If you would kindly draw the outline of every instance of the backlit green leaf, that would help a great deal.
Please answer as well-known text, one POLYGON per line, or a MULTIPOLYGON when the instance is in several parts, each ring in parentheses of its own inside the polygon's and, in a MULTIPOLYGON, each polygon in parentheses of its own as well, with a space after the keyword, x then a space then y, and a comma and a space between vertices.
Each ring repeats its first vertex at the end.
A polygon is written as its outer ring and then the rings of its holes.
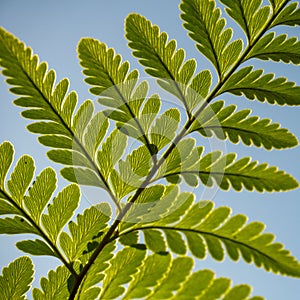
POLYGON ((25 294, 30 288, 30 286, 33 280, 34 268, 32 261, 29 257, 19 257, 8 265, 8 266, 3 268, 2 273, 0 277, 0 283, 1 295, 2 299, 6 299, 19 300, 26 299, 25 294))
POLYGON ((233 74, 223 86, 219 94, 229 92, 235 95, 241 96, 243 94, 247 98, 251 100, 256 99, 262 102, 266 101, 271 104, 285 105, 291 105, 291 106, 300 104, 300 87, 296 86, 294 82, 289 82, 286 78, 282 77, 274 78, 274 74, 267 74, 263 75, 263 69, 253 70, 253 66, 247 66, 233 74))

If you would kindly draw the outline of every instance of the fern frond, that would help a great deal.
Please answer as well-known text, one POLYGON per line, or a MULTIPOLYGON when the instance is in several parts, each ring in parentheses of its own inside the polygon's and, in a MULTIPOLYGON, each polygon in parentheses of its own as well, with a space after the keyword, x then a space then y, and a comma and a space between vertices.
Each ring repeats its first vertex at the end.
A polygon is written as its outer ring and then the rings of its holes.
POLYGON ((103 203, 97 206, 93 206, 83 212, 84 213, 77 216, 77 222, 75 223, 71 221, 68 226, 70 233, 62 232, 60 236, 60 245, 66 255, 70 261, 76 261, 83 255, 84 251, 88 251, 88 244, 96 240, 96 238, 102 235, 107 227, 107 223, 110 219, 111 212, 109 205, 103 203))
POLYGON ((287 79, 283 77, 279 77, 274 79, 274 74, 271 73, 263 75, 263 69, 253 70, 253 66, 247 66, 238 71, 231 76, 224 84, 220 90, 218 94, 219 95, 223 93, 228 92, 239 96, 243 94, 250 100, 256 99, 262 102, 266 101, 271 104, 285 105, 289 105, 291 106, 300 104, 300 87, 295 85, 295 83, 287 81, 287 79))
POLYGON ((226 22, 224 18, 221 18, 221 9, 215 7, 215 1, 205 0, 196 0, 188 1, 184 0, 180 6, 182 13, 181 17, 185 21, 184 26, 189 32, 190 37, 197 42, 197 48, 206 58, 210 60, 216 69, 219 76, 221 78, 238 58, 243 48, 243 43, 241 39, 230 42, 233 32, 231 28, 225 28, 226 22))
POLYGON ((2 299, 12 299, 25 300, 25 294, 30 288, 30 286, 33 280, 34 269, 34 265, 29 257, 19 257, 8 265, 8 266, 3 268, 2 273, 0 277, 0 283, 1 295, 2 299))
MULTIPOLYGON (((71 273, 75 272, 65 259, 58 245, 58 237, 62 229, 72 216, 79 202, 80 192, 78 186, 73 184, 66 187, 50 202, 52 196, 56 188, 57 179, 56 174, 52 168, 46 168, 36 177, 35 181, 31 184, 34 174, 35 167, 33 159, 29 155, 24 155, 18 161, 8 180, 3 182, 3 187, 0 188, 0 192, 3 197, 0 201, 0 213, 3 214, 15 215, 12 217, 0 218, 0 234, 16 234, 29 233, 37 235, 43 239, 29 240, 22 241, 17 243, 17 247, 23 251, 35 255, 50 255, 59 258, 69 269, 71 273), (48 203, 48 214, 43 214, 45 208, 48 203)), ((7 162, 11 162, 13 158, 14 152, 12 145, 9 142, 5 142, 0 145, 0 161, 7 162)), ((9 166, 6 162, 3 167, 1 177, 5 181, 5 175, 8 171, 9 166)))
MULTIPOLYGON (((83 182, 87 184, 99 186, 111 192, 102 175, 102 171, 97 167, 96 160, 94 156, 96 149, 104 136, 108 126, 108 121, 100 114, 93 115, 94 107, 90 100, 85 101, 78 109, 75 114, 75 108, 77 104, 77 95, 73 90, 68 94, 69 81, 65 78, 55 86, 55 73, 53 70, 47 71, 47 65, 45 62, 39 63, 37 56, 32 54, 32 50, 26 46, 12 35, 1 28, 0 31, 0 64, 3 68, 3 74, 8 77, 7 82, 12 85, 11 92, 21 96, 13 102, 17 105, 26 109, 21 113, 24 117, 36 121, 27 127, 28 130, 41 135, 39 141, 43 144, 57 149, 48 153, 49 158, 60 163, 74 166, 78 165, 82 166, 91 175, 83 182), (93 131, 97 127, 97 131, 93 131)), ((71 181, 76 182, 76 166, 70 175, 70 168, 62 172, 62 176, 71 181)), ((79 168, 79 176, 78 182, 82 179, 81 173, 82 168, 79 168)))
POLYGON ((69 282, 70 274, 68 270, 65 266, 59 266, 55 271, 53 270, 49 271, 48 278, 42 277, 40 283, 42 289, 34 288, 32 294, 34 300, 55 299, 68 299, 69 295, 68 282, 69 282))
MULTIPOLYGON (((230 153, 223 156, 220 151, 215 151, 202 156, 203 147, 199 147, 194 149, 185 161, 181 162, 179 152, 174 150, 175 155, 170 155, 162 165, 155 180, 165 177, 183 176, 187 183, 193 186, 190 182, 192 180, 190 176, 199 177, 202 183, 207 186, 213 186, 213 179, 218 186, 222 189, 227 190, 231 187, 235 190, 240 191, 244 188, 251 191, 255 189, 256 191, 261 192, 266 191, 270 192, 275 191, 285 191, 297 188, 299 184, 292 176, 273 166, 270 167, 267 163, 260 164, 256 161, 251 161, 251 157, 246 157, 236 160, 236 153, 230 153), (177 165, 173 164, 172 159, 176 159, 177 165), (197 155, 201 158, 195 162, 197 155), (175 156, 179 157, 177 160, 175 156)), ((181 146, 184 140, 177 145, 181 146)))
MULTIPOLYGON (((169 212, 160 206, 160 201, 155 207, 157 214, 160 207, 160 218, 156 221, 151 220, 147 221, 147 212, 144 211, 145 218, 141 213, 139 223, 131 224, 131 228, 121 229, 120 234, 122 236, 135 231, 141 231, 149 237, 145 240, 147 247, 151 250, 152 246, 146 242, 151 240, 149 236, 154 235, 157 242, 167 244, 169 249, 173 252, 180 255, 186 255, 187 245, 192 254, 202 260, 206 255, 207 250, 214 259, 219 260, 224 260, 224 248, 226 248, 227 254, 232 260, 237 261, 241 255, 248 264, 252 262, 258 267, 264 267, 265 270, 295 277, 300 277, 300 264, 295 258, 291 256, 289 251, 285 250, 283 245, 277 242, 273 242, 274 238, 272 234, 263 232, 265 225, 259 222, 253 222, 246 224, 247 217, 240 214, 230 217, 231 211, 228 207, 219 207, 214 209, 214 202, 207 201, 203 201, 193 204, 193 199, 192 194, 183 193, 175 197, 169 206, 169 212), (162 234, 163 232, 166 236, 166 240, 162 234)), ((151 207, 149 210, 151 215, 151 207)))
MULTIPOLYGON (((300 25, 300 10, 298 7, 298 2, 293 2, 288 5, 282 9, 271 24, 269 28, 271 28, 280 25, 293 26, 300 25)), ((273 3, 275 3, 275 11, 277 12, 280 5, 281 4, 273 1, 273 3)), ((285 1, 285 3, 289 2, 290 1, 285 1)), ((274 4, 273 5, 274 8, 274 4)))
POLYGON ((261 0, 245 0, 237 1, 223 0, 219 0, 227 6, 226 11, 241 27, 245 33, 250 43, 254 42, 253 41, 264 28, 270 16, 271 9, 269 5, 261 6, 262 2, 261 0))
POLYGON ((133 55, 137 57, 142 65, 146 67, 145 71, 152 76, 158 78, 158 84, 163 88, 178 98, 184 105, 188 113, 191 111, 187 104, 185 97, 185 90, 196 69, 196 62, 192 59, 185 61, 185 51, 181 49, 176 50, 176 44, 175 40, 168 41, 168 35, 164 32, 161 33, 159 29, 156 25, 152 25, 150 21, 143 17, 137 14, 130 14, 126 19, 125 27, 126 31, 126 37, 129 41, 129 47, 133 49, 133 55))
POLYGON ((205 108, 199 117, 194 122, 188 132, 198 131, 202 136, 210 137, 214 134, 218 138, 223 140, 227 138, 234 143, 241 141, 247 146, 254 145, 258 147, 262 146, 266 149, 271 150, 272 148, 281 149, 293 147, 298 144, 297 138, 285 128, 280 128, 280 123, 271 123, 271 119, 261 119, 257 116, 249 116, 252 110, 246 109, 237 112, 235 105, 224 106, 224 101, 218 101, 205 108))
MULTIPOLYGON (((152 149, 145 130, 143 126, 140 114, 140 109, 147 96, 149 87, 146 81, 137 84, 139 76, 138 70, 134 70, 129 73, 129 63, 126 61, 122 63, 120 55, 115 55, 113 48, 107 49, 105 44, 93 39, 84 38, 80 41, 78 48, 80 63, 84 69, 83 73, 88 77, 84 80, 93 86, 90 90, 92 94, 100 96, 99 103, 114 109, 104 111, 105 115, 112 119, 120 122, 119 127, 129 122, 136 132, 137 138, 143 142, 147 147, 152 155, 152 149)), ((124 132, 132 136, 128 132, 124 132)))
POLYGON ((271 32, 258 41, 253 47, 250 51, 245 60, 252 58, 256 58, 264 60, 272 60, 277 62, 282 61, 286 63, 292 63, 296 65, 300 63, 300 43, 297 38, 298 37, 287 38, 287 35, 283 34, 276 36, 274 32, 271 32))

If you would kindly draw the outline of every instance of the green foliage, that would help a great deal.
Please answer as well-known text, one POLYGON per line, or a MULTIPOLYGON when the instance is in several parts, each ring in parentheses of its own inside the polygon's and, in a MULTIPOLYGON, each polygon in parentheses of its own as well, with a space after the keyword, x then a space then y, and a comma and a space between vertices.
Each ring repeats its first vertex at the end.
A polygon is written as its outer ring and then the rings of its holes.
POLYGON ((26 293, 30 288, 31 283, 33 279, 34 267, 32 261, 27 257, 20 257, 9 264, 9 266, 3 268, 0 278, 1 297, 4 299, 12 299, 17 300, 26 299, 25 296, 26 293))
POLYGON ((246 109, 237 112, 235 105, 224 106, 224 101, 217 101, 207 107, 204 111, 203 115, 199 116, 191 127, 189 132, 197 131, 202 135, 206 137, 210 137, 214 134, 218 138, 223 140, 227 138, 233 143, 237 143, 241 141, 248 146, 253 145, 259 147, 263 146, 265 149, 270 150, 273 148, 278 149, 293 147, 298 144, 297 138, 285 128, 280 128, 280 123, 271 123, 271 119, 261 119, 257 116, 249 116, 252 110, 246 109))
POLYGON ((167 213, 160 201, 154 209, 156 214, 160 213, 160 219, 151 222, 147 221, 147 214, 145 220, 141 219, 141 223, 133 224, 119 234, 124 235, 133 231, 142 231, 147 248, 155 252, 166 251, 166 247, 176 254, 185 255, 187 250, 186 244, 191 253, 199 259, 205 259, 207 250, 213 258, 219 261, 224 260, 224 245, 229 257, 234 261, 238 260, 241 255, 247 263, 253 262, 258 267, 262 267, 273 272, 296 277, 300 277, 300 263, 286 251, 280 243, 273 243, 274 235, 263 232, 265 225, 260 222, 253 222, 246 224, 247 216, 240 214, 230 217, 231 211, 227 206, 215 208, 213 202, 202 202, 194 203, 190 201, 192 194, 183 193, 178 195, 170 201, 170 207, 167 213), (166 238, 162 235, 162 231, 165 234, 166 238))
POLYGON ((286 78, 282 77, 274 78, 274 74, 267 74, 263 75, 263 70, 261 69, 253 71, 253 66, 249 66, 243 68, 232 75, 229 79, 223 86, 220 90, 219 95, 225 92, 229 92, 235 95, 239 96, 243 94, 246 97, 251 100, 256 99, 262 102, 266 101, 271 104, 275 103, 281 105, 300 105, 300 87, 296 86, 294 82, 289 82, 286 78))
MULTIPOLYGON (((34 299, 171 299, 187 299, 260 300, 264 298, 250 296, 251 288, 244 284, 232 286, 229 278, 217 278, 212 270, 193 270, 194 259, 205 259, 208 253, 214 260, 223 261, 226 255, 234 261, 243 258, 245 262, 275 273, 300 278, 300 264, 281 243, 274 242, 274 234, 264 232, 265 226, 262 222, 248 222, 244 214, 231 215, 231 208, 224 206, 215 208, 213 201, 195 201, 195 195, 187 192, 178 184, 183 180, 192 187, 216 185, 223 190, 233 189, 237 191, 279 192, 298 188, 298 181, 284 171, 248 157, 236 159, 237 153, 206 152, 198 136, 190 134, 197 132, 204 138, 215 136, 219 139, 267 149, 284 149, 298 146, 297 138, 287 129, 269 119, 250 115, 251 109, 238 110, 236 105, 225 106, 224 100, 214 101, 221 95, 227 93, 271 104, 296 106, 300 104, 300 88, 286 78, 256 70, 249 62, 254 58, 294 64, 300 64, 299 39, 267 31, 279 25, 300 26, 300 11, 297 4, 284 0, 270 0, 270 5, 263 5, 261 0, 221 0, 226 12, 246 34, 245 46, 241 39, 232 40, 233 29, 226 27, 226 18, 221 16, 221 9, 214 0, 182 0, 180 7, 184 26, 201 54, 211 62, 213 68, 197 71, 195 59, 186 59, 185 51, 177 46, 175 41, 144 17, 133 13, 125 21, 125 35, 133 52, 147 74, 155 78, 162 88, 176 97, 184 107, 185 114, 175 107, 165 107, 158 94, 151 95, 148 81, 140 81, 139 70, 130 70, 129 63, 105 44, 92 38, 84 38, 79 42, 78 52, 86 83, 92 86, 90 91, 103 107, 97 113, 92 100, 86 100, 77 107, 77 94, 69 89, 68 78, 55 83, 55 73, 27 47, 10 33, 0 27, 0 65, 12 92, 18 96, 14 104, 24 108, 22 116, 33 121, 26 129, 39 135, 39 143, 51 148, 47 153, 48 159, 63 165, 60 174, 71 183, 56 193, 58 179, 54 169, 47 167, 36 176, 34 159, 28 155, 22 155, 11 169, 14 158, 14 146, 7 141, 0 144, 0 234, 33 234, 35 239, 27 238, 16 243, 18 249, 31 255, 52 256, 61 261, 60 266, 41 279, 41 289, 34 288, 32 294, 34 299), (106 201, 87 208, 74 219, 80 200, 80 184, 103 188, 116 207, 115 212, 106 201), (211 69, 216 69, 216 79, 211 69)), ((0 278, 1 295, 6 299, 24 299, 32 280, 33 266, 29 257, 20 257, 3 269, 3 274, 0 278)))
POLYGON ((221 9, 215 7, 215 1, 205 0, 194 0, 190 1, 182 1, 181 7, 182 13, 181 17, 185 21, 184 26, 189 32, 190 37, 197 42, 197 49, 211 61, 221 78, 238 58, 243 48, 243 43, 241 39, 230 42, 233 32, 231 28, 225 28, 226 22, 224 18, 221 18, 221 9))

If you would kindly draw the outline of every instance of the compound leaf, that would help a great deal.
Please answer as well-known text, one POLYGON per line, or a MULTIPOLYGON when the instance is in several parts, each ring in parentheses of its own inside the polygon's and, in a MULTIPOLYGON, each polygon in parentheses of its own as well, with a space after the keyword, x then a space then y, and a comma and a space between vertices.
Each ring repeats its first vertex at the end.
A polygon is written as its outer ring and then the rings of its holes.
POLYGON ((300 43, 296 37, 288 38, 286 34, 282 34, 276 36, 274 32, 271 32, 266 35, 257 42, 250 51, 245 60, 252 58, 256 58, 264 60, 272 60, 276 62, 282 61, 285 63, 292 63, 298 65, 300 62, 300 43))
POLYGON ((279 13, 271 24, 269 28, 280 25, 293 26, 300 25, 300 10, 298 7, 298 3, 296 2, 292 2, 294 3, 291 3, 282 9, 281 9, 279 13))
POLYGON ((253 66, 247 66, 238 71, 231 76, 222 87, 219 93, 229 92, 235 95, 239 96, 243 94, 246 97, 251 100, 256 99, 262 102, 266 101, 271 104, 285 105, 291 105, 291 106, 300 104, 300 87, 296 86, 294 82, 289 82, 286 78, 282 77, 274 78, 274 74, 267 74, 263 75, 263 69, 253 70, 253 66))
MULTIPOLYGON (((142 231, 146 230, 149 236, 153 232, 160 231, 165 234, 169 231, 181 233, 180 235, 173 235, 174 244, 178 238, 178 243, 182 243, 182 235, 186 236, 187 244, 192 254, 201 259, 205 258, 207 250, 215 260, 223 260, 224 256, 224 249, 226 249, 228 255, 232 260, 237 261, 241 255, 248 264, 252 262, 258 267, 264 267, 265 270, 295 277, 300 277, 300 263, 291 255, 289 251, 285 250, 283 245, 277 242, 272 242, 275 238, 273 234, 263 232, 265 227, 264 223, 256 222, 247 223, 247 217, 241 214, 230 216, 231 210, 227 207, 219 207, 214 209, 214 202, 204 201, 193 204, 190 201, 186 203, 182 200, 187 198, 180 198, 178 195, 172 202, 174 210, 157 221, 153 220, 148 222, 142 219, 140 223, 135 224, 119 233, 123 236, 134 231, 142 231)), ((174 250, 171 246, 169 250, 174 250)))
POLYGON ((184 166, 180 165, 173 171, 166 172, 162 177, 166 177, 176 175, 184 177, 185 174, 193 174, 198 176, 203 184, 207 186, 213 186, 213 179, 221 189, 228 190, 230 186, 236 191, 240 191, 244 188, 250 191, 255 190, 259 192, 285 191, 297 188, 299 184, 292 176, 288 174, 274 166, 270 166, 266 163, 259 164, 257 161, 251 161, 251 157, 245 157, 235 161, 236 154, 232 153, 222 156, 220 151, 215 151, 204 155, 197 163, 185 169, 184 166))
POLYGON ((241 27, 245 33, 249 41, 252 42, 263 29, 269 18, 270 14, 270 5, 265 6, 261 6, 262 2, 261 0, 243 0, 239 1, 221 0, 221 2, 227 6, 226 11, 241 27))
POLYGON ((180 6, 183 13, 181 16, 184 21, 184 26, 189 32, 190 37, 197 42, 197 48, 206 58, 210 60, 216 69, 221 79, 223 76, 237 59, 238 59, 243 47, 243 44, 241 39, 229 43, 232 37, 233 32, 231 28, 225 28, 226 22, 224 18, 221 18, 221 9, 215 7, 215 1, 205 0, 194 0, 190 1, 184 0, 180 6))
POLYGON ((34 269, 34 265, 29 257, 19 257, 7 266, 2 269, 2 274, 0 277, 0 281, 1 297, 4 299, 25 300, 25 294, 30 288, 30 286, 33 280, 34 269))
POLYGON ((168 35, 164 32, 160 33, 159 29, 156 25, 152 25, 150 21, 143 17, 137 14, 130 14, 126 20, 126 36, 129 41, 129 47, 133 49, 133 55, 137 57, 142 65, 146 67, 145 71, 150 75, 158 78, 158 83, 169 92, 173 94, 184 104, 188 112, 189 110, 185 97, 185 91, 186 87, 194 73, 196 68, 196 64, 195 60, 188 60, 184 62, 185 55, 185 51, 181 49, 176 50, 176 44, 175 40, 168 41, 168 35))
MULTIPOLYGON (((13 102, 17 105, 25 108, 22 115, 35 121, 26 128, 31 132, 41 134, 39 141, 43 144, 54 148, 73 149, 76 155, 82 155, 86 158, 84 166, 92 171, 96 171, 99 181, 102 182, 101 172, 97 168, 95 159, 92 155, 98 145, 101 138, 102 132, 95 131, 83 141, 84 133, 88 125, 88 134, 89 134, 99 117, 93 117, 94 106, 91 100, 87 100, 80 106, 75 115, 75 108, 77 104, 77 94, 72 91, 68 94, 69 83, 68 79, 64 79, 55 85, 55 72, 52 70, 47 71, 47 64, 44 62, 39 63, 38 56, 32 54, 31 48, 27 47, 11 34, 0 28, 0 64, 3 68, 3 74, 8 77, 7 82, 12 85, 11 92, 21 96, 13 102), (93 123, 89 126, 89 122, 93 123)), ((59 158, 60 151, 55 150, 49 153, 49 158, 59 162, 73 165, 73 160, 69 157, 59 158)), ((104 187, 107 191, 108 185, 94 184, 95 178, 92 178, 92 182, 88 184, 104 187)), ((66 179, 70 178, 66 175, 66 179)))
POLYGON ((210 137, 214 134, 218 138, 223 140, 228 138, 232 143, 237 143, 241 140, 246 146, 254 145, 258 147, 262 146, 266 149, 271 150, 272 148, 281 149, 293 147, 298 144, 297 138, 285 128, 280 128, 280 124, 276 123, 271 123, 271 119, 261 119, 257 116, 249 116, 252 110, 246 109, 237 112, 235 105, 224 106, 224 101, 217 101, 206 107, 202 114, 195 120, 189 131, 190 132, 197 131, 202 135, 206 137, 210 137))

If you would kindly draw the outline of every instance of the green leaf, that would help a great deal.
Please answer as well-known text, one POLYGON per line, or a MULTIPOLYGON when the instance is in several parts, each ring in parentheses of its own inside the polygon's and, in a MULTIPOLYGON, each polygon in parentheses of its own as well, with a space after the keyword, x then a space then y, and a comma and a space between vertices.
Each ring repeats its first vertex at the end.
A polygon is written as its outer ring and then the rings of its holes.
POLYGON ((64 165, 77 166, 87 167, 91 170, 93 170, 93 163, 84 155, 77 151, 65 149, 54 149, 56 150, 51 150, 47 152, 47 154, 48 158, 57 163, 64 164, 64 165))
MULTIPOLYGON (((192 254, 203 260, 208 251, 215 260, 222 260, 224 257, 224 247, 230 259, 237 261, 241 255, 247 263, 253 263, 258 267, 264 267, 264 270, 300 278, 300 263, 285 249, 283 245, 277 242, 272 242, 275 238, 273 234, 263 232, 265 227, 264 223, 256 222, 246 223, 247 217, 241 214, 230 216, 231 210, 227 207, 219 207, 214 209, 214 202, 203 201, 193 204, 190 202, 183 203, 178 195, 173 201, 173 205, 177 206, 177 210, 171 211, 167 216, 156 221, 142 222, 132 225, 128 232, 142 231, 146 230, 148 235, 152 235, 150 229, 154 232, 160 231, 167 235, 168 231, 180 233, 180 235, 173 235, 174 243, 178 240, 178 243, 182 243, 182 238, 181 234, 186 237, 188 246, 192 254)), ((126 229, 119 234, 126 236, 126 229)), ((169 247, 172 252, 174 247, 169 247)))
MULTIPOLYGON (((11 214, 18 214, 22 215, 22 213, 15 207, 8 202, 3 199, 0 199, 0 215, 11 214)), ((1 196, 1 191, 0 193, 0 198, 1 196)))
POLYGON ((25 196, 24 203, 26 207, 29 214, 36 224, 40 224, 40 218, 43 211, 50 199, 56 188, 57 179, 55 171, 51 168, 46 168, 37 176, 33 184, 29 189, 29 196, 25 196))
MULTIPOLYGON (((108 88, 124 82, 129 68, 129 64, 127 61, 121 64, 121 55, 115 55, 113 48, 107 49, 105 44, 93 39, 89 38, 85 38, 80 40, 78 47, 78 51, 81 65, 84 69, 83 73, 88 77, 84 80, 88 83, 96 87, 90 88, 90 92, 95 95, 101 95, 106 89, 110 89, 106 92, 112 94, 117 95, 117 91, 108 88)), ((120 99, 117 96, 116 99, 120 99)), ((124 104, 121 101, 120 104, 124 104)))
MULTIPOLYGON (((91 155, 96 151, 106 127, 107 121, 104 121, 101 133, 94 131, 94 127, 98 125, 99 116, 93 117, 94 106, 91 100, 87 100, 82 103, 74 116, 75 108, 77 104, 77 96, 75 92, 68 93, 69 81, 65 78, 55 85, 55 73, 53 70, 47 71, 47 65, 45 62, 39 63, 38 56, 32 54, 32 50, 12 35, 1 28, 0 31, 0 64, 3 68, 3 74, 8 77, 7 82, 14 86, 10 91, 21 96, 14 101, 16 105, 26 108, 22 115, 35 121, 33 124, 28 125, 27 129, 32 132, 40 134, 39 140, 43 144, 54 148, 69 149, 73 149, 78 157, 82 154, 85 158, 79 160, 87 168, 98 173, 95 156, 91 155), (46 122, 37 120, 47 120, 46 122)), ((70 152, 66 150, 55 150, 58 152, 49 152, 48 157, 56 162, 70 164, 73 166, 73 162, 78 162, 78 159, 73 161, 70 156, 70 152)), ((91 178, 92 182, 87 182, 90 185, 102 186, 95 182, 94 178, 91 178)), ((67 179, 72 176, 66 176, 67 179)))
POLYGON ((270 5, 261 7, 262 0, 245 0, 237 1, 223 0, 219 0, 227 6, 226 11, 241 27, 245 33, 249 41, 252 42, 259 34, 264 28, 270 16, 270 5))
POLYGON ((113 252, 116 246, 114 242, 111 242, 105 246, 101 252, 101 253, 96 259, 94 263, 90 268, 88 272, 83 280, 78 292, 76 295, 76 299, 81 300, 88 300, 99 299, 98 296, 100 292, 100 288, 94 285, 96 285, 104 279, 104 271, 110 266, 109 262, 114 256, 113 252))
POLYGON ((9 180, 7 182, 7 186, 10 193, 15 202, 21 207, 22 205, 23 198, 33 178, 35 168, 33 159, 29 156, 27 155, 23 155, 18 161, 11 175, 9 180))
POLYGON ((266 149, 271 150, 272 148, 281 149, 293 147, 298 144, 297 138, 285 128, 280 128, 280 124, 276 123, 271 123, 271 119, 261 119, 257 116, 249 116, 252 110, 246 109, 236 112, 236 105, 224 106, 224 101, 217 101, 204 109, 202 113, 194 122, 189 131, 190 132, 197 131, 202 135, 206 137, 210 137, 214 134, 218 138, 223 140, 228 138, 231 142, 236 143, 241 141, 248 146, 253 145, 259 147, 263 146, 266 149))
POLYGON ((78 138, 81 143, 83 140, 83 136, 86 129, 92 118, 94 110, 94 106, 92 101, 90 100, 86 100, 81 104, 76 113, 72 124, 72 128, 74 132, 78 138))
MULTIPOLYGON (((129 209, 128 213, 124 216, 123 221, 121 224, 121 229, 130 227, 134 224, 139 222, 146 214, 146 213, 151 211, 151 213, 147 214, 147 219, 153 220, 159 218, 159 214, 168 207, 168 201, 171 195, 175 194, 168 191, 165 191, 165 187, 162 185, 154 185, 144 189, 137 198, 134 205, 129 209), (165 207, 163 210, 161 206, 165 207), (154 208, 159 207, 157 210, 154 208)), ((129 196, 127 200, 128 202, 132 199, 129 196)), ((176 186, 174 189, 176 194, 177 191, 176 186)))
POLYGON ((67 167, 62 169, 61 168, 60 174, 61 172, 62 177, 71 182, 76 183, 80 185, 84 185, 91 186, 100 187, 106 189, 106 187, 101 178, 98 177, 100 176, 90 169, 86 168, 75 167, 67 167))
POLYGON ((8 299, 19 300, 26 299, 25 294, 30 288, 30 286, 33 280, 34 269, 34 265, 29 257, 19 257, 8 265, 9 266, 2 269, 2 274, 0 277, 0 281, 1 297, 4 299, 8 299))
POLYGON ((146 257, 142 264, 139 268, 138 272, 134 275, 134 279, 130 283, 125 295, 124 295, 123 299, 132 299, 145 297, 151 293, 151 288, 157 286, 165 276, 165 274, 168 270, 171 259, 171 254, 153 254, 146 257))
POLYGON ((248 66, 243 68, 235 73, 228 79, 219 92, 219 95, 223 93, 228 92, 239 96, 243 94, 250 100, 256 99, 262 102, 266 101, 271 104, 275 103, 279 105, 300 105, 300 87, 296 86, 294 82, 289 82, 286 78, 282 77, 274 78, 274 74, 267 74, 263 75, 263 70, 261 69, 253 71, 253 66, 248 66))
POLYGON ((126 195, 132 191, 138 188, 141 182, 142 182, 142 178, 146 176, 150 171, 151 163, 151 157, 147 147, 143 145, 136 149, 132 151, 132 153, 127 156, 125 160, 120 160, 118 164, 119 171, 113 170, 111 176, 111 180, 112 184, 115 194, 118 199, 122 199, 126 195))
POLYGON ((124 293, 125 289, 123 285, 131 281, 134 274, 138 272, 138 268, 141 264, 144 258, 146 253, 145 249, 127 247, 117 253, 115 257, 110 261, 110 266, 105 272, 105 277, 102 288, 100 299, 112 299, 116 298, 124 293))
POLYGON ((274 32, 271 32, 259 40, 253 47, 250 51, 245 60, 252 58, 256 58, 264 60, 272 60, 276 62, 282 61, 286 63, 292 63, 298 65, 300 62, 300 43, 296 37, 288 38, 286 34, 282 34, 276 36, 274 32))
POLYGON ((282 9, 271 24, 269 28, 271 28, 280 25, 293 26, 300 25, 300 10, 298 7, 298 3, 296 2, 292 2, 294 3, 291 3, 282 9))
POLYGON ((54 299, 68 299, 70 294, 68 288, 68 282, 71 275, 68 269, 64 266, 59 266, 55 271, 53 270, 49 271, 48 278, 42 277, 40 281, 41 286, 42 290, 35 288, 33 290, 33 297, 35 300, 54 299))
POLYGON ((47 244, 41 240, 37 239, 35 240, 27 240, 21 241, 16 243, 16 247, 20 250, 26 253, 28 253, 32 255, 44 255, 57 257, 57 256, 47 244))
POLYGON ((39 235, 40 234, 38 230, 30 224, 22 217, 17 216, 13 218, 6 218, 0 219, 0 234, 15 234, 30 233, 39 235))
POLYGON ((165 252, 166 250, 166 245, 163 237, 160 231, 152 229, 148 229, 148 230, 143 231, 145 242, 145 243, 147 246, 147 248, 154 252, 165 252))
POLYGON ((156 146, 158 150, 160 150, 165 146, 172 141, 175 136, 176 131, 178 128, 180 120, 180 112, 175 108, 171 108, 163 113, 160 117, 157 118, 153 126, 151 127, 151 131, 150 135, 151 139, 151 143, 155 145, 156 146))
POLYGON ((101 142, 103 139, 107 131, 109 123, 102 112, 98 112, 92 119, 89 124, 86 130, 86 132, 84 136, 84 145, 86 150, 90 156, 90 157, 94 158, 95 154, 99 147, 101 142))
POLYGON ((54 199, 52 204, 48 208, 48 214, 42 215, 42 223, 49 235, 50 240, 55 243, 60 232, 65 225, 71 218, 74 212, 78 205, 80 196, 80 191, 78 185, 72 184, 63 189, 54 199))
POLYGON ((93 241, 93 239, 103 232, 107 227, 107 223, 110 219, 111 212, 108 204, 104 203, 97 206, 93 206, 87 209, 81 214, 77 216, 77 223, 71 222, 69 223, 69 227, 70 235, 63 231, 60 236, 60 243, 61 247, 67 256, 70 261, 74 261, 78 259, 82 256, 84 251, 87 250, 88 243, 93 241))
POLYGON ((122 155, 127 145, 127 137, 118 130, 114 130, 108 137, 102 145, 101 151, 100 149, 97 154, 97 159, 98 165, 101 171, 101 172, 106 180, 108 179, 110 174, 114 168, 115 164, 118 162, 122 155))
POLYGON ((219 76, 222 78, 232 65, 238 59, 243 47, 243 43, 241 39, 229 43, 232 37, 233 32, 231 28, 225 28, 226 22, 224 18, 221 18, 221 9, 215 7, 215 1, 205 0, 194 0, 190 1, 184 0, 180 6, 183 13, 181 16, 184 21, 184 26, 189 32, 190 37, 197 42, 197 48, 206 58, 210 60, 216 69, 219 76))
POLYGON ((73 140, 68 137, 63 136, 59 135, 56 135, 52 134, 54 135, 50 135, 40 136, 38 139, 39 141, 42 145, 54 148, 68 149, 72 149, 74 145, 73 144, 73 140))
POLYGON ((231 185, 235 191, 240 191, 244 188, 250 191, 254 189, 259 192, 285 191, 294 189, 299 186, 298 182, 290 175, 274 166, 270 166, 266 163, 259 164, 257 161, 251 161, 251 157, 245 157, 235 161, 236 154, 232 153, 222 156, 220 151, 215 151, 205 155, 195 164, 185 169, 182 168, 180 171, 171 172, 164 174, 164 177, 176 175, 189 174, 198 175, 204 185, 209 186, 213 186, 213 179, 221 189, 228 190, 231 185))
POLYGON ((164 275, 162 279, 159 284, 155 287, 150 295, 147 299, 167 299, 173 297, 173 292, 179 290, 182 284, 190 273, 193 266, 193 260, 189 257, 178 257, 172 261, 172 263, 168 271, 164 275))
POLYGON ((89 39, 85 38, 80 41, 78 49, 81 64, 84 69, 84 73, 87 77, 85 81, 93 86, 90 90, 93 94, 102 96, 98 100, 100 104, 113 108, 102 112, 106 117, 119 122, 117 126, 122 132, 143 142, 147 147, 150 153, 152 153, 145 126, 143 126, 144 120, 140 113, 140 109, 147 96, 149 87, 147 81, 143 81, 138 84, 139 73, 136 69, 129 73, 129 63, 126 61, 122 63, 120 55, 116 55, 113 49, 108 49, 105 44, 93 39, 89 39))
POLYGON ((186 99, 188 107, 193 111, 199 104, 203 103, 204 99, 208 96, 212 82, 212 75, 210 71, 208 70, 204 70, 199 73, 195 75, 191 82, 186 91, 186 99))
POLYGON ((12 144, 9 142, 3 142, 0 146, 0 189, 3 190, 4 190, 4 184, 7 173, 12 163, 14 154, 14 150, 12 144))
POLYGON ((164 32, 160 33, 159 29, 156 25, 152 25, 150 21, 143 17, 137 14, 130 14, 126 20, 126 37, 129 41, 129 47, 133 49, 133 55, 137 57, 142 65, 146 67, 145 71, 150 75, 159 78, 158 83, 165 89, 176 96, 185 106, 188 111, 188 109, 185 97, 185 91, 186 87, 194 73, 196 68, 196 64, 195 60, 188 60, 184 62, 185 52, 183 49, 176 50, 176 44, 175 40, 168 41, 168 35, 164 32))

